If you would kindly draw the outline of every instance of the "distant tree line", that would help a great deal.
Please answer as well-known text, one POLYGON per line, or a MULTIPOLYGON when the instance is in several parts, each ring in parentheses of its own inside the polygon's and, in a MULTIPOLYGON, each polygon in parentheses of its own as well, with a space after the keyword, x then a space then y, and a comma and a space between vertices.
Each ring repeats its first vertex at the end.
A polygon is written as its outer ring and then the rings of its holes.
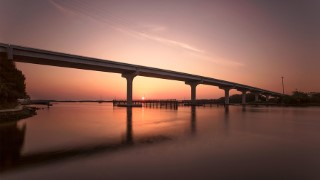
MULTIPOLYGON (((269 101, 271 103, 283 103, 289 105, 309 105, 313 104, 318 105, 320 104, 320 92, 312 92, 308 93, 299 91, 294 91, 293 90, 292 95, 284 95, 283 97, 279 98, 270 98, 269 101)), ((231 103, 241 103, 242 101, 242 95, 240 94, 234 94, 229 97, 230 104, 231 103)), ((254 102, 255 100, 255 94, 251 93, 247 93, 246 96, 246 101, 247 103, 254 102)), ((218 103, 224 103, 225 98, 221 96, 221 98, 214 100, 218 103)), ((259 100, 262 101, 266 101, 266 97, 262 95, 259 95, 259 100)))
POLYGON ((17 103, 17 99, 22 98, 26 98, 27 96, 26 92, 25 77, 21 71, 16 68, 15 64, 12 60, 8 60, 4 54, 0 54, 0 108, 6 108, 10 106, 15 106, 17 103))
MULTIPOLYGON (((230 103, 242 103, 242 94, 233 94, 235 95, 231 95, 229 98, 230 103)), ((247 103, 254 102, 255 100, 255 94, 253 93, 247 93, 246 96, 246 101, 247 103)), ((222 97, 216 100, 219 103, 224 103, 225 99, 225 97, 222 97)), ((262 101, 266 101, 266 97, 262 95, 259 95, 259 100, 262 101)), ((278 100, 274 98, 270 98, 269 101, 270 102, 278 102, 278 100)))
POLYGON ((283 98, 283 102, 286 104, 294 104, 298 105, 309 104, 320 104, 320 92, 313 92, 309 93, 298 91, 294 91, 293 90, 292 95, 285 95, 283 98))

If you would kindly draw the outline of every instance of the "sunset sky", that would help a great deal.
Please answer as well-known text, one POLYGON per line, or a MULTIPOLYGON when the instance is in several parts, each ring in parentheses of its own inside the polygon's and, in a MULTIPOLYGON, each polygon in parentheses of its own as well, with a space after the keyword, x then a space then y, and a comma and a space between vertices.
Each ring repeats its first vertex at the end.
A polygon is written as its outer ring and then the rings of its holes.
MULTIPOLYGON (((285 86, 285 92, 290 94, 293 90, 310 91, 320 91, 320 0, 280 0, 229 0, 108 0, 102 1, 86 0, 0 0, 0 42, 104 59, 172 70, 216 78, 249 85, 282 93, 281 76, 284 76, 285 86)), ((79 100, 84 99, 122 99, 126 97, 126 80, 117 74, 21 63, 17 63, 17 67, 25 73, 28 93, 33 99, 79 100)), ((190 87, 179 81, 173 81, 142 77, 135 77, 133 84, 133 98, 139 99, 144 95, 146 99, 163 98, 190 99, 190 87)), ((197 90, 197 98, 217 98, 223 95, 223 91, 213 86, 198 85, 197 90)), ((240 93, 234 90, 230 94, 240 93)))

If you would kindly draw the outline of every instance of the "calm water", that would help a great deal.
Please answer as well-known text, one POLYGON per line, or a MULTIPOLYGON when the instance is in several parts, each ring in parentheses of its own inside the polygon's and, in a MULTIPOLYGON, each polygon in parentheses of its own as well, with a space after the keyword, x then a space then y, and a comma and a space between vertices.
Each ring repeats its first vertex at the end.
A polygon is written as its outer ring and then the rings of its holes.
POLYGON ((320 108, 247 107, 237 106, 230 106, 227 112, 224 107, 179 107, 178 110, 170 109, 136 108, 130 109, 114 107, 108 103, 58 103, 49 109, 39 110, 36 116, 14 123, 0 124, 0 179, 87 179, 224 179, 320 179, 320 108))

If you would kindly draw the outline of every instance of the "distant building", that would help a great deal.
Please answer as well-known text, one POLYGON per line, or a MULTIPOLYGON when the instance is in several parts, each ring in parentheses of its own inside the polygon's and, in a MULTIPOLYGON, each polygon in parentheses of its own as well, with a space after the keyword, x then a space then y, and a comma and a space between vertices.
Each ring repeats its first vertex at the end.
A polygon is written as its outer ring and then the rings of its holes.
POLYGON ((307 93, 308 95, 308 96, 312 98, 314 95, 319 94, 319 92, 311 92, 307 93))
POLYGON ((30 103, 30 98, 26 98, 24 99, 17 99, 18 103, 22 105, 25 105, 30 103))

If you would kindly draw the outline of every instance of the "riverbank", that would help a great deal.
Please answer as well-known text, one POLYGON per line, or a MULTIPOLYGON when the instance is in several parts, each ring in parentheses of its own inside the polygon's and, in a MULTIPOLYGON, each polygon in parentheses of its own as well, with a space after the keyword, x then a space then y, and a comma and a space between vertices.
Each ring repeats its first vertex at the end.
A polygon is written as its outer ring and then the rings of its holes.
POLYGON ((34 115, 36 115, 36 109, 35 107, 31 107, 23 106, 20 105, 15 108, 11 109, 0 110, 0 123, 5 122, 11 121, 15 121, 26 118, 30 117, 34 115))

